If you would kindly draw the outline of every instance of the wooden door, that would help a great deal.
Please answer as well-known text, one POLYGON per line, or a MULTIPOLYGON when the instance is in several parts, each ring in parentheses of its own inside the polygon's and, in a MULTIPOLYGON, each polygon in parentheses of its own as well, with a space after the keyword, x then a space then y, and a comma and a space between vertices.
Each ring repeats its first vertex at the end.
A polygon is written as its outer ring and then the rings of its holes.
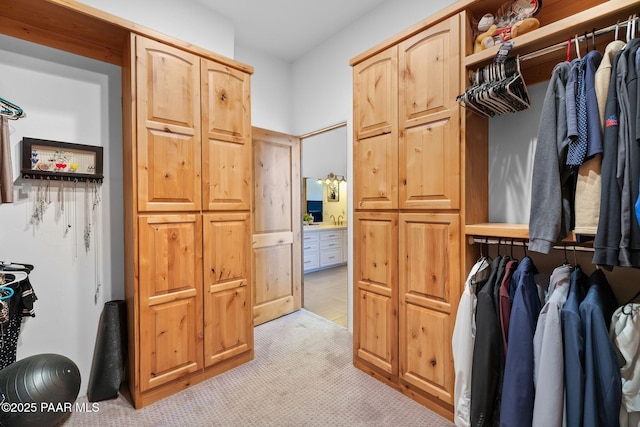
POLYGON ((400 43, 399 50, 400 85, 399 98, 399 208, 430 209, 458 209, 460 204, 460 107, 455 99, 461 90, 459 74, 460 64, 459 17, 455 16, 400 43))
POLYGON ((200 70, 200 59, 196 56, 154 41, 136 36, 137 127, 137 151, 138 211, 194 211, 200 209, 201 199, 200 70))
POLYGON ((210 366, 243 353, 253 351, 253 308, 251 304, 251 225, 248 213, 221 213, 219 214, 205 214, 203 221, 204 250, 203 254, 204 286, 204 362, 206 367, 210 366))
POLYGON ((360 212, 355 214, 354 233, 354 351, 354 357, 381 369, 391 375, 398 375, 398 318, 397 314, 398 300, 398 258, 398 213, 366 213, 360 212))
POLYGON ((182 215, 148 215, 139 217, 139 257, 140 351, 140 390, 144 391, 202 369, 202 266, 201 237, 202 231, 201 216, 193 214, 182 215))
POLYGON ((353 151, 354 161, 354 202, 357 209, 396 209, 398 201, 398 148, 397 93, 398 89, 397 46, 394 46, 356 65, 353 70, 354 88, 354 147, 353 151))
POLYGON ((454 379, 451 340, 455 318, 454 307, 460 296, 460 280, 459 215, 453 214, 414 213, 416 214, 400 214, 399 224, 400 232, 399 244, 400 322, 399 334, 400 348, 400 379, 427 392, 445 403, 452 404, 454 379))
POLYGON ((254 307, 254 324, 257 325, 300 309, 301 305, 302 262, 301 239, 301 225, 302 221, 301 204, 301 144, 299 138, 254 127, 252 133, 254 152, 254 188, 253 243, 253 276, 255 296, 254 307))
POLYGON ((202 121, 203 125, 202 146, 202 189, 204 210, 249 210, 251 205, 251 160, 250 85, 250 78, 249 74, 209 60, 202 59, 202 121))

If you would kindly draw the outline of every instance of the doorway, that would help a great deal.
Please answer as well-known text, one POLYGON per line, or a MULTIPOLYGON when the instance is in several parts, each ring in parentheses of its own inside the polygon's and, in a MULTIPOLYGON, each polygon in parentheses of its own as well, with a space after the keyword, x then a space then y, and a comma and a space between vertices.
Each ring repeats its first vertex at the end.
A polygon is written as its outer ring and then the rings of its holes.
POLYGON ((301 136, 302 146, 303 212, 311 215, 302 227, 303 257, 303 298, 302 307, 341 326, 348 327, 349 300, 348 295, 348 229, 349 225, 347 166, 347 127, 345 122, 340 124, 301 136))

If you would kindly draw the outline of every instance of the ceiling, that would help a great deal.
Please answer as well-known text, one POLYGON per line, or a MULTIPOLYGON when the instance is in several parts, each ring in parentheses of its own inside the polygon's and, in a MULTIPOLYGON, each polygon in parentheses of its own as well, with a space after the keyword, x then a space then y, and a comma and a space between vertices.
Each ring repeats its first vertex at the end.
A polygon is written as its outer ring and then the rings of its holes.
POLYGON ((235 27, 235 44, 272 55, 291 63, 327 39, 387 0, 214 0, 195 0, 232 21, 235 27))

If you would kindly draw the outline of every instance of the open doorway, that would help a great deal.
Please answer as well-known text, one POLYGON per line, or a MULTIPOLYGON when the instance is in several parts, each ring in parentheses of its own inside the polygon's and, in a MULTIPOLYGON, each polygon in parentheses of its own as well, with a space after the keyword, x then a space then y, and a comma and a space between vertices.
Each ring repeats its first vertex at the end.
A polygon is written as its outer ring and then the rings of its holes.
POLYGON ((349 224, 347 198, 349 187, 346 177, 347 173, 347 129, 346 122, 299 137, 302 141, 302 162, 303 192, 302 205, 303 213, 308 214, 303 216, 303 297, 302 306, 306 309, 345 327, 348 327, 348 281, 347 264, 348 230, 349 224))

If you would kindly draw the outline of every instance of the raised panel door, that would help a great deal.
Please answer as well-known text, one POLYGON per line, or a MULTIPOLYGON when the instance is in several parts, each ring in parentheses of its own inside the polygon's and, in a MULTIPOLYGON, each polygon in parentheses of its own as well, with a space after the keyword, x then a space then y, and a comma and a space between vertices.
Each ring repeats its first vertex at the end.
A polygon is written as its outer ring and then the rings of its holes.
POLYGON ((383 134, 392 134, 397 135, 397 92, 398 88, 397 69, 397 47, 393 46, 356 65, 353 70, 354 90, 354 139, 361 139, 383 134))
POLYGON ((456 99, 461 90, 459 72, 461 60, 460 52, 459 17, 455 16, 402 42, 399 47, 399 77, 400 81, 398 98, 399 106, 399 207, 415 209, 458 209, 460 204, 460 108, 456 99))
POLYGON ((372 365, 391 375, 398 375, 398 356, 397 333, 398 329, 397 306, 398 291, 397 274, 398 215, 392 213, 360 212, 355 214, 354 233, 354 357, 372 365))
POLYGON ((192 211, 200 209, 201 202, 200 59, 195 55, 136 35, 136 58, 135 65, 137 100, 137 183, 139 211, 192 211))
POLYGON ((426 392, 451 405, 453 398, 453 387, 454 381, 452 356, 450 343, 455 319, 454 307, 460 296, 460 238, 459 234, 460 220, 458 214, 418 213, 400 214, 399 250, 400 318, 400 379, 426 392))
POLYGON ((397 209, 398 193, 398 79, 397 46, 393 46, 356 65, 353 70, 354 90, 354 202, 357 209, 397 209))
POLYGON ((250 112, 250 76, 246 73, 209 60, 202 59, 202 166, 203 170, 202 185, 204 209, 209 210, 249 210, 251 205, 252 150, 250 112))
POLYGON ((197 215, 148 215, 139 217, 139 252, 140 358, 140 390, 144 391, 197 371, 202 368, 202 266, 201 239, 201 218, 197 215))
POLYGON ((253 350, 253 332, 251 294, 251 227, 248 213, 227 213, 225 214, 205 214, 203 227, 204 245, 204 346, 205 366, 210 366, 238 355, 253 350))

